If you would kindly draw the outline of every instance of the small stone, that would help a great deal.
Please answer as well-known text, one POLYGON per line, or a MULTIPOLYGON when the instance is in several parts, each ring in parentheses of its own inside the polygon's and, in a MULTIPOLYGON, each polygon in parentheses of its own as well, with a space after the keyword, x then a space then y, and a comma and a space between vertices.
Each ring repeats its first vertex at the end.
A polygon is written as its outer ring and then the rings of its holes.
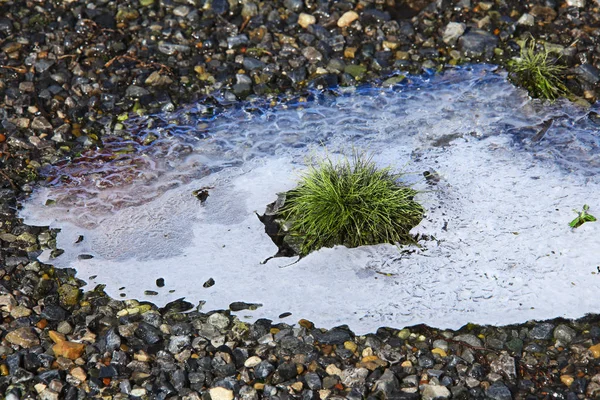
POLYGON ((256 377, 261 380, 263 380, 267 378, 275 369, 275 367, 267 361, 263 360, 254 368, 254 372, 256 377))
POLYGON ((18 319, 16 318, 21 318, 29 316, 33 312, 28 308, 20 305, 15 307, 10 311, 10 314, 13 318, 18 319))
POLYGON ((301 392, 303 388, 303 386, 302 382, 296 382, 290 385, 290 387, 296 392, 301 392))
POLYGON ((463 34, 465 32, 466 26, 464 23, 450 22, 445 27, 442 37, 442 40, 447 44, 454 45, 457 41, 463 34))
POLYGON ((405 340, 409 337, 411 333, 410 330, 405 328, 400 331, 397 336, 401 339, 405 340))
POLYGON ((547 23, 553 21, 557 16, 557 12, 552 7, 548 7, 540 5, 536 5, 531 8, 529 14, 547 23))
POLYGON ((148 76, 144 83, 148 86, 159 86, 168 85, 174 82, 173 81, 170 77, 169 77, 165 75, 161 75, 158 71, 154 71, 153 73, 148 76))
POLYGON ((62 321, 66 319, 66 311, 62 307, 52 304, 48 304, 50 305, 46 305, 40 314, 41 317, 46 319, 50 321, 62 321))
POLYGON ((600 358, 600 343, 597 344, 592 346, 589 349, 592 355, 595 359, 600 358))
POLYGON ((513 338, 511 339, 505 343, 506 348, 512 352, 518 355, 522 352, 523 346, 523 342, 521 339, 517 338, 513 338))
POLYGON ((217 387, 209 389, 209 391, 211 400, 232 400, 234 399, 234 395, 233 391, 222 387, 217 387))
POLYGON ((382 391, 386 398, 391 398, 393 393, 399 390, 400 386, 399 382, 395 375, 390 369, 386 369, 382 375, 375 383, 374 387, 374 391, 382 391))
POLYGON ((566 0, 566 4, 569 6, 580 8, 584 8, 586 3, 585 0, 566 0))
POLYGON ((468 334, 462 334, 464 335, 459 335, 455 337, 454 338, 455 341, 463 342, 469 344, 470 346, 477 347, 482 347, 483 345, 480 339, 475 336, 476 335, 468 334))
POLYGON ((77 305, 80 296, 80 292, 79 288, 69 284, 65 284, 60 286, 58 291, 59 293, 59 297, 60 303, 64 306, 70 307, 77 305))
POLYGON ((316 23, 316 18, 313 16, 309 14, 304 13, 300 13, 298 17, 298 24, 302 27, 306 29, 309 26, 316 23))
POLYGON ((131 390, 129 394, 133 397, 141 397, 146 395, 147 394, 147 390, 144 388, 135 388, 131 390))
POLYGON ((56 392, 48 388, 45 388, 39 395, 39 399, 42 400, 59 400, 59 394, 56 392))
POLYGON ((503 375, 510 380, 516 379, 516 366, 515 359, 504 352, 499 358, 495 360, 490 363, 491 370, 496 373, 503 375))
POLYGON ((308 372, 304 377, 306 383, 309 389, 314 390, 318 390, 322 389, 322 384, 321 379, 318 374, 317 374, 313 372, 308 372))
POLYGON ((174 354, 178 353, 191 343, 191 339, 189 336, 183 335, 179 335, 181 336, 172 336, 168 345, 168 351, 174 354))
POLYGON ((445 386, 433 385, 423 385, 424 387, 422 391, 421 398, 423 400, 441 400, 450 398, 451 394, 449 390, 445 386))
POLYGON ((356 343, 352 341, 348 341, 344 342, 344 348, 354 353, 356 352, 358 347, 356 343))
POLYGON ((574 380, 573 376, 569 375, 561 375, 560 378, 561 381, 565 386, 570 387, 574 380))
POLYGON ((53 128, 49 121, 44 117, 39 116, 34 118, 31 124, 31 128, 35 130, 49 130, 53 128))
POLYGON ((260 357, 256 356, 251 356, 244 362, 244 366, 247 368, 253 368, 261 362, 262 360, 260 357))
POLYGON ((367 70, 365 66, 359 65, 348 65, 344 68, 344 72, 350 74, 353 78, 357 79, 361 79, 363 77, 367 70))
POLYGON ((56 331, 50 330, 48 333, 50 339, 55 343, 57 343, 65 341, 66 339, 65 335, 61 333, 56 331))
POLYGON ((344 50, 344 56, 345 58, 354 59, 355 57, 356 51, 359 50, 355 47, 346 47, 344 50))
POLYGON ((504 384, 500 382, 496 382, 489 387, 486 391, 486 396, 493 400, 513 400, 512 394, 509 388, 504 384))
POLYGON ((87 375, 84 369, 80 367, 73 368, 70 372, 71 375, 81 382, 85 381, 87 379, 87 375))
POLYGON ((529 333, 530 338, 540 340, 547 340, 551 339, 555 326, 550 323, 538 323, 533 327, 529 333))
MULTIPOLYGON (((0 295, 0 306, 15 306, 17 303, 13 295, 7 294, 3 295, 0 295)), ((6 240, 2 238, 2 235, 0 235, 0 240, 6 240)))
POLYGON ((323 55, 317 50, 313 47, 310 46, 305 48, 302 51, 302 55, 307 59, 309 63, 315 63, 320 61, 323 59, 323 55))
POLYGON ((458 45, 466 57, 491 57, 499 39, 492 34, 486 31, 477 29, 471 29, 470 31, 459 38, 458 45))
POLYGON ((567 344, 571 343, 578 333, 575 330, 564 324, 559 324, 554 330, 553 335, 555 339, 559 341, 563 344, 567 344))
POLYGON ((229 325, 230 321, 228 317, 220 313, 214 313, 208 317, 207 322, 212 325, 218 329, 222 330, 226 329, 229 325))
POLYGON ((175 16, 184 17, 188 15, 190 11, 190 9, 188 6, 182 5, 180 6, 178 6, 173 9, 173 13, 175 16))
POLYGON ((125 94, 127 97, 134 98, 139 98, 146 95, 149 95, 150 93, 147 89, 134 85, 130 85, 126 90, 125 94))
POLYGON ((581 79, 584 81, 594 85, 600 82, 600 70, 591 64, 586 63, 580 65, 574 69, 574 73, 581 79))
POLYGON ((338 27, 342 28, 347 27, 353 22, 359 18, 359 15, 354 11, 347 11, 338 19, 337 23, 338 27))
POLYGON ((326 367, 326 373, 329 375, 336 375, 339 377, 343 376, 342 375, 342 371, 334 364, 331 364, 326 367))
POLYGON ((14 330, 10 332, 6 335, 6 340, 11 343, 18 345, 24 348, 29 348, 40 344, 40 340, 30 327, 22 327, 14 330))
POLYGON ((301 0, 284 0, 283 5, 289 10, 297 13, 301 11, 304 7, 304 2, 301 0))
POLYGON ((528 13, 524 13, 518 20, 517 23, 518 25, 529 26, 534 26, 535 22, 535 17, 532 15, 528 13))
POLYGON ((85 344, 66 341, 61 342, 57 343, 52 347, 52 349, 56 357, 64 357, 69 359, 74 360, 78 358, 82 355, 85 348, 85 344))
POLYGON ((446 351, 440 348, 435 348, 431 350, 432 354, 437 354, 442 357, 446 357, 447 355, 446 351))

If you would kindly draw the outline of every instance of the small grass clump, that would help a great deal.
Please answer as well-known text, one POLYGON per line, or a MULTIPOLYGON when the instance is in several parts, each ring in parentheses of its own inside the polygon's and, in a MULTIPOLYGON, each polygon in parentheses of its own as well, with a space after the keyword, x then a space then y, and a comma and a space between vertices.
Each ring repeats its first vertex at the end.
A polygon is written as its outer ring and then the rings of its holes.
POLYGON ((532 97, 545 99, 554 100, 561 96, 566 96, 570 93, 563 82, 564 75, 566 70, 565 66, 557 64, 557 59, 551 56, 550 52, 545 49, 536 52, 536 43, 532 39, 528 44, 524 44, 521 49, 520 57, 510 62, 509 66, 511 80, 517 85, 527 90, 532 97))
POLYGON ((414 243, 414 239, 408 232, 422 220, 424 212, 423 207, 413 199, 417 191, 399 183, 401 175, 392 172, 390 168, 378 168, 370 157, 355 152, 351 162, 348 158, 335 165, 329 157, 310 166, 308 171, 301 177, 298 187, 286 193, 285 202, 279 213, 285 220, 290 234, 301 241, 301 256, 323 247, 329 247, 340 244, 349 247, 385 243, 414 243))

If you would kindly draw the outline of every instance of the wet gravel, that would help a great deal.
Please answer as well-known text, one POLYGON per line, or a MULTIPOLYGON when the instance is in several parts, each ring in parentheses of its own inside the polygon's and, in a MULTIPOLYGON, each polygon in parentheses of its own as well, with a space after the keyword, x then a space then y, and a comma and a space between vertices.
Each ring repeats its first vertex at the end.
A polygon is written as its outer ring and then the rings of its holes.
POLYGON ((35 260, 41 249, 53 247, 55 232, 25 225, 15 216, 19 200, 29 193, 46 165, 68 160, 103 144, 103 139, 118 134, 120 121, 132 112, 140 114, 168 111, 197 100, 221 104, 246 99, 302 94, 306 90, 397 79, 401 71, 415 73, 471 62, 488 62, 506 65, 529 36, 552 45, 568 68, 566 84, 575 95, 594 103, 600 94, 600 3, 596 0, 496 1, 445 0, 329 1, 295 0, 260 2, 249 0, 14 1, 0 0, 0 312, 0 391, 8 399, 148 398, 165 399, 301 398, 402 399, 490 398, 500 400, 532 398, 580 399, 600 397, 600 317, 596 315, 575 321, 557 320, 502 327, 467 326, 455 332, 420 326, 398 330, 382 328, 370 335, 357 336, 343 327, 323 331, 308 321, 244 323, 226 312, 180 314, 188 305, 178 301, 160 310, 152 304, 109 299, 100 287, 84 293, 74 271, 54 269, 35 260))

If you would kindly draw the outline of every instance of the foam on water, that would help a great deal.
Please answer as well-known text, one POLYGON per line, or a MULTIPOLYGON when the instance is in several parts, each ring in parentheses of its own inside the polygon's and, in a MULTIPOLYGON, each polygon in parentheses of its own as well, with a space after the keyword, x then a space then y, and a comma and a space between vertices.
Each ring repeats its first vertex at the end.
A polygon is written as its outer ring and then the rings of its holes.
MULTIPOLYGON (((577 317, 600 310, 595 297, 600 278, 595 269, 600 263, 600 223, 588 223, 573 231, 567 224, 576 216, 571 210, 590 203, 590 213, 600 214, 599 143, 597 112, 567 103, 542 106, 506 82, 505 76, 484 65, 427 78, 417 78, 391 89, 371 88, 343 91, 334 97, 316 94, 316 101, 270 107, 236 107, 209 116, 206 104, 190 107, 173 114, 133 121, 139 128, 136 136, 128 139, 137 152, 116 157, 105 152, 49 171, 56 179, 51 186, 37 190, 21 212, 27 223, 61 228, 57 243, 66 253, 52 261, 57 266, 77 268, 78 275, 92 286, 102 282, 110 295, 150 300, 160 305, 181 297, 192 302, 205 302, 204 309, 226 308, 234 301, 263 304, 257 310, 240 312, 245 318, 273 318, 290 311, 293 319, 306 318, 325 328, 346 323, 359 334, 385 326, 399 327, 422 323, 442 328, 458 328, 466 323, 505 324, 552 317, 577 317), (402 167, 421 193, 418 198, 428 210, 426 219, 414 230, 436 237, 407 252, 390 245, 322 249, 289 266, 295 259, 279 258, 262 263, 277 251, 256 215, 281 192, 293 188, 309 154, 322 153, 321 143, 332 153, 358 148, 370 151, 378 163, 402 167), (435 170, 442 180, 431 187, 420 177, 424 170, 435 170), (201 205, 191 191, 210 187, 208 200, 201 205), (151 133, 159 137, 150 144, 140 144, 151 133), (164 277, 166 286, 157 289, 155 280, 164 277), (217 283, 208 289, 202 286, 211 277, 217 283), (158 296, 144 296, 144 290, 158 291, 158 296), (91 259, 79 259, 81 254, 94 255, 91 259), (57 202, 46 207, 48 198, 57 202)), ((115 137, 113 147, 122 149, 126 140, 115 137)))

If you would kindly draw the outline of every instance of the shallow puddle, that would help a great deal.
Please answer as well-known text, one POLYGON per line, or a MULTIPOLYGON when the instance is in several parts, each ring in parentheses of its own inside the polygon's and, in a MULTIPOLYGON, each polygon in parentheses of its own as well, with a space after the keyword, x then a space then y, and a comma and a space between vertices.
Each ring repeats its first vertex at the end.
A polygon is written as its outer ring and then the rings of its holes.
MULTIPOLYGON (((276 105, 249 104, 229 106, 198 104, 170 114, 128 120, 124 133, 109 140, 103 150, 47 171, 52 184, 36 191, 20 213, 29 224, 59 227, 58 246, 66 252, 50 262, 58 266, 76 268, 79 276, 93 286, 102 282, 110 296, 150 300, 159 305, 183 297, 195 304, 202 301, 204 310, 224 308, 237 301, 263 305, 255 310, 244 310, 237 313, 248 320, 264 317, 277 320, 280 314, 291 313, 284 321, 294 322, 303 317, 325 328, 347 323, 357 333, 373 331, 382 326, 402 327, 422 323, 441 328, 457 328, 467 323, 504 324, 556 317, 577 317, 600 310, 595 297, 600 280, 600 223, 587 223, 575 230, 568 225, 585 203, 590 205, 590 213, 600 216, 600 122, 598 106, 591 109, 564 102, 542 105, 508 83, 504 74, 489 66, 476 66, 429 77, 411 77, 390 88, 341 89, 336 93, 315 93, 313 99, 276 105), (399 248, 389 245, 323 249, 300 260, 279 257, 263 263, 277 251, 256 215, 281 192, 293 188, 309 157, 323 155, 325 146, 330 155, 360 149, 372 153, 376 162, 397 167, 418 190, 428 216, 414 231, 434 236, 435 240, 421 241, 421 247, 399 248), (424 180, 423 171, 435 172, 441 179, 433 185, 424 180), (191 193, 206 189, 209 195, 203 203, 191 193), (156 279, 164 278, 165 287, 157 287, 156 279)), ((48 261, 48 251, 40 259, 48 261)))

